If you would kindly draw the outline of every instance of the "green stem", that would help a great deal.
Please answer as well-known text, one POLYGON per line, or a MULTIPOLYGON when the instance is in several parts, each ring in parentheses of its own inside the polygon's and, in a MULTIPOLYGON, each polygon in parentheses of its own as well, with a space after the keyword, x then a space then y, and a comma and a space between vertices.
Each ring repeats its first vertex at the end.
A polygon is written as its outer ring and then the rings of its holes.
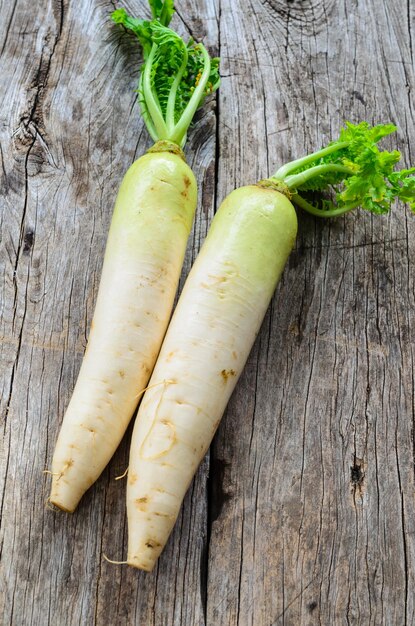
POLYGON ((138 90, 138 101, 143 120, 150 135, 153 140, 156 141, 158 140, 158 136, 156 130, 149 114, 143 92, 142 84, 143 80, 143 73, 141 72, 140 74, 138 90))
POLYGON ((276 178, 282 180, 291 172, 303 166, 313 162, 320 158, 337 151, 348 147, 349 142, 339 142, 336 143, 306 156, 290 162, 278 169, 277 172, 270 178, 276 178))
POLYGON ((160 21, 164 26, 168 26, 171 18, 169 20, 168 15, 168 11, 167 4, 165 1, 163 7, 161 14, 160 15, 160 21))
POLYGON ((312 205, 298 194, 294 194, 291 198, 292 202, 307 212, 315 216, 323 218, 330 218, 339 216, 351 211, 360 206, 359 202, 350 203, 338 208, 326 210, 317 208, 312 205))
POLYGON ((143 94, 147 107, 148 112, 150 116, 158 138, 161 139, 166 139, 168 134, 166 125, 161 112, 160 107, 155 98, 151 86, 151 70, 154 58, 157 48, 157 44, 153 43, 151 51, 144 68, 143 85, 143 94))
POLYGON ((186 46, 184 46, 183 60, 178 72, 172 84, 169 94, 166 110, 166 120, 168 132, 170 134, 174 133, 175 118, 174 120, 175 106, 175 102, 177 90, 187 65, 188 61, 188 54, 186 46))
POLYGON ((211 68, 210 58, 208 52, 202 44, 198 44, 202 52, 204 63, 204 68, 199 83, 195 89, 184 111, 174 129, 173 133, 169 135, 169 139, 181 146, 183 139, 204 94, 209 77, 211 68))
POLYGON ((351 175, 355 172, 349 168, 339 164, 321 164, 323 165, 318 165, 294 175, 288 176, 284 178, 284 183, 291 189, 296 189, 312 178, 317 176, 331 172, 339 172, 351 175))
POLYGON ((186 143, 187 137, 187 130, 185 134, 184 134, 182 139, 180 143, 180 147, 183 149, 186 143))

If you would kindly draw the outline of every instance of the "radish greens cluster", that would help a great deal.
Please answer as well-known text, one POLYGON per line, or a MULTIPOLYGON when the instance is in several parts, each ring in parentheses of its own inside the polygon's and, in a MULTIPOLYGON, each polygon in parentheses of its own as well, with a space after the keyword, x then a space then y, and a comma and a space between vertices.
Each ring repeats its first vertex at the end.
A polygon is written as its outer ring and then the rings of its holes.
POLYGON ((117 23, 123 25, 136 35, 142 47, 144 60, 140 75, 138 91, 140 108, 149 133, 154 140, 169 140, 181 146, 185 144, 187 131, 197 110, 203 103, 207 95, 214 92, 219 87, 219 59, 210 57, 202 43, 195 43, 192 38, 187 43, 174 31, 168 27, 174 11, 173 1, 169 0, 154 0, 150 3, 153 17, 151 21, 130 17, 124 9, 118 9, 112 13, 112 19, 117 23))
POLYGON ((401 155, 399 151, 381 151, 377 144, 381 139, 397 130, 393 124, 382 124, 371 127, 366 121, 355 125, 347 121, 337 141, 330 142, 327 147, 281 167, 271 179, 282 182, 289 188, 293 202, 308 212, 321 217, 334 217, 359 207, 377 214, 386 213, 395 199, 399 199, 409 204, 415 212, 415 168, 396 171, 394 166, 399 162, 401 155), (312 205, 303 197, 302 192, 323 192, 334 191, 334 200, 323 200, 321 208, 312 205))

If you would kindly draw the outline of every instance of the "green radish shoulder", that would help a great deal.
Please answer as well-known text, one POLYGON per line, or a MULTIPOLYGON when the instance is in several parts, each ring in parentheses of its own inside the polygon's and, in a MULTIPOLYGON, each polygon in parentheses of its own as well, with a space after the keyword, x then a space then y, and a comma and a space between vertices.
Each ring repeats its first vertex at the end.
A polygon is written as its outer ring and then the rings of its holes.
POLYGON ((375 213, 386 213, 395 198, 407 202, 415 209, 415 169, 394 171, 400 156, 398 152, 381 151, 376 143, 396 128, 391 125, 370 126, 365 123, 355 125, 347 123, 338 140, 315 153, 283 166, 271 178, 235 190, 223 201, 214 218, 207 237, 187 279, 161 349, 150 383, 139 409, 132 436, 127 486, 128 548, 127 563, 150 572, 165 545, 176 520, 185 494, 197 468, 209 446, 250 352, 273 294, 295 242, 297 231, 297 218, 294 204, 314 215, 326 218, 338 216, 359 206, 375 213), (314 204, 306 197, 309 191, 331 193, 322 201, 314 204))
POLYGON ((186 43, 168 26, 174 11, 172 0, 150 0, 153 20, 141 20, 129 17, 123 9, 113 12, 113 21, 123 25, 138 38, 143 50, 143 59, 138 88, 138 102, 145 123, 155 145, 128 169, 119 189, 109 232, 99 289, 87 347, 75 387, 64 417, 52 460, 52 482, 50 502, 63 510, 72 512, 85 492, 97 479, 116 450, 147 384, 169 322, 197 200, 196 180, 182 150, 193 116, 204 100, 219 85, 218 59, 211 59, 205 47, 192 41, 186 43))

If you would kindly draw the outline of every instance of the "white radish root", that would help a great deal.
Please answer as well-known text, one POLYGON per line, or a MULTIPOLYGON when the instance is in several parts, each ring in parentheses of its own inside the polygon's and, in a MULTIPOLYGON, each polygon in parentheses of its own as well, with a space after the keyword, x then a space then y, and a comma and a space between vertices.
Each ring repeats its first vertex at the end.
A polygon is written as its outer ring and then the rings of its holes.
POLYGON ((128 528, 128 564, 150 572, 165 545, 179 512, 182 501, 195 472, 207 450, 250 351, 278 281, 294 243, 297 229, 296 215, 293 206, 285 196, 271 189, 249 186, 233 192, 223 203, 214 219, 208 236, 187 280, 161 349, 148 389, 143 398, 134 427, 130 455, 127 494, 128 528), (156 383, 169 379, 170 385, 156 387, 156 383))
POLYGON ((96 481, 115 451, 139 402, 141 390, 146 387, 168 324, 180 275, 187 241, 191 227, 196 204, 196 183, 192 171, 177 154, 153 152, 142 157, 131 166, 124 178, 117 199, 108 239, 98 296, 87 347, 76 385, 62 424, 52 463, 52 485, 50 502, 66 511, 72 512, 87 489, 96 481))

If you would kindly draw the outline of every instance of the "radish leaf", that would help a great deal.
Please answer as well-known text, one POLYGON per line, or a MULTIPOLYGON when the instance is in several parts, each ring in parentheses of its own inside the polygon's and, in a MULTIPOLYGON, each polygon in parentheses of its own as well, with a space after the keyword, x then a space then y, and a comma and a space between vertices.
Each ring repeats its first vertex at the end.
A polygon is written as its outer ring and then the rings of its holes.
POLYGON ((174 12, 173 2, 169 0, 149 0, 154 19, 150 21, 133 18, 122 8, 113 12, 112 18, 117 24, 121 24, 134 33, 142 46, 144 62, 141 71, 138 90, 140 109, 150 134, 154 140, 169 140, 181 146, 185 143, 187 131, 197 110, 203 103, 207 95, 214 92, 220 84, 219 69, 219 59, 210 57, 203 44, 194 42, 191 38, 187 44, 174 30, 167 27, 174 12))
POLYGON ((154 19, 159 20, 162 25, 168 26, 170 22, 174 12, 174 0, 148 0, 152 11, 152 15, 154 19))
POLYGON ((283 181, 293 194, 293 201, 306 210, 320 216, 329 217, 342 214, 359 206, 376 214, 386 213, 396 198, 408 203, 415 211, 415 168, 395 171, 395 166, 399 161, 401 156, 399 151, 381 151, 377 144, 384 137, 396 131, 396 127, 391 124, 372 126, 365 122, 356 125, 346 122, 337 141, 332 142, 325 148, 281 167, 271 179, 283 181), (335 200, 325 200, 321 208, 313 207, 302 197, 301 192, 314 191, 320 192, 333 191, 335 200))

